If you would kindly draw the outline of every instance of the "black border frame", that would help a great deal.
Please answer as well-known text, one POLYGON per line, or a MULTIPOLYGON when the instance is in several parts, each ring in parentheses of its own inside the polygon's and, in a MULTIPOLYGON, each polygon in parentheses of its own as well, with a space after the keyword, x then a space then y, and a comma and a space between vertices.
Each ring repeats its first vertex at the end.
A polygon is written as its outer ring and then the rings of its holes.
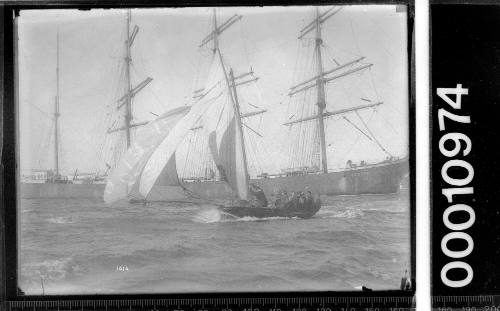
MULTIPOLYGON (((427 94, 429 101, 429 132, 430 176, 430 220, 429 224, 430 236, 430 261, 431 265, 430 274, 431 303, 433 308, 437 308, 445 306, 460 307, 463 305, 474 306, 497 306, 500 302, 500 295, 494 291, 499 288, 483 289, 469 288, 464 291, 468 294, 461 293, 453 288, 439 288, 433 284, 434 276, 439 274, 440 267, 433 267, 433 261, 440 256, 444 256, 441 253, 437 254, 432 250, 438 244, 442 237, 441 232, 442 226, 435 225, 433 220, 442 218, 442 211, 434 210, 440 207, 439 200, 440 192, 434 192, 434 185, 440 181, 432 181, 433 167, 436 168, 433 162, 432 154, 437 152, 434 151, 438 140, 438 129, 434 127, 436 115, 434 111, 438 103, 435 99, 435 91, 438 86, 433 75, 433 70, 436 70, 433 65, 433 36, 435 32, 434 28, 439 26, 439 24, 433 24, 433 9, 437 6, 445 7, 464 6, 462 7, 500 6, 500 0, 429 0, 429 9, 428 13, 429 21, 428 37, 429 51, 429 81, 427 82, 429 87, 429 94, 427 94)), ((495 285, 500 284, 493 272, 492 276, 489 281, 495 285)), ((474 251, 485 252, 488 250, 480 249, 476 243, 474 251)), ((495 69, 489 69, 479 66, 479 70, 487 71, 495 69)), ((487 219, 488 225, 494 226, 492 219, 487 219)), ((485 284, 489 280, 480 280, 485 284)), ((450 19, 456 16, 450 15, 450 19)), ((477 216, 476 222, 480 219, 477 216)), ((485 165, 490 164, 485 162, 485 165)))
POLYGON ((415 86, 415 0, 339 0, 241 0, 237 1, 225 0, 190 0, 184 3, 180 0, 164 0, 147 2, 138 0, 123 1, 115 0, 94 1, 90 0, 35 0, 7 1, 0 4, 0 104, 1 108, 0 113, 0 153, 1 157, 0 176, 0 212, 0 308, 5 301, 40 301, 142 299, 194 299, 231 297, 238 298, 325 297, 413 297, 415 293, 416 259, 416 143, 415 86), (410 233, 411 271, 413 287, 411 291, 392 290, 367 292, 353 291, 290 292, 242 293, 238 292, 230 293, 154 294, 83 295, 24 296, 18 289, 17 244, 17 203, 16 186, 18 181, 16 163, 18 152, 16 144, 18 140, 17 125, 17 109, 15 95, 16 58, 15 27, 14 17, 20 10, 39 9, 75 9, 88 10, 92 8, 129 8, 224 6, 304 5, 333 5, 349 4, 355 5, 366 4, 378 4, 405 5, 407 9, 408 92, 409 104, 408 114, 410 193, 410 233))

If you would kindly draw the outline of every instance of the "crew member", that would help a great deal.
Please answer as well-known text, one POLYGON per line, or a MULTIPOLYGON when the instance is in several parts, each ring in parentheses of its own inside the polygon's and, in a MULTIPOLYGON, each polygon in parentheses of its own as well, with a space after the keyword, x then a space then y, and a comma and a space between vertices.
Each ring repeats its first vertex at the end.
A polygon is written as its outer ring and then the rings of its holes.
POLYGON ((255 184, 251 183, 253 184, 250 184, 250 192, 256 199, 260 207, 267 207, 268 203, 267 199, 264 192, 260 187, 255 184))
POLYGON ((308 205, 312 205, 314 199, 313 198, 312 192, 310 190, 306 190, 305 197, 305 201, 308 205))
POLYGON ((289 201, 288 195, 286 191, 284 190, 280 192, 276 201, 275 202, 275 206, 278 208, 284 208, 289 201))

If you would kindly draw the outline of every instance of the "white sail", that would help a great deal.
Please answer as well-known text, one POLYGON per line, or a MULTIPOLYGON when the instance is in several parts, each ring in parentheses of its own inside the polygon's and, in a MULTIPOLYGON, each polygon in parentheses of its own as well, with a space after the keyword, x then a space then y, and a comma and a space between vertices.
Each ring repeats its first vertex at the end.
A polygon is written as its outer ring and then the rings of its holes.
POLYGON ((212 122, 205 122, 207 131, 209 132, 209 145, 211 153, 222 180, 226 181, 230 186, 238 197, 243 200, 248 200, 248 181, 246 168, 246 164, 244 156, 244 147, 241 134, 241 128, 237 121, 233 105, 230 99, 224 103, 223 109, 216 109, 219 115, 209 114, 209 120, 218 120, 217 124, 209 124, 212 122))
MULTIPOLYGON (((177 122, 189 112, 190 107, 180 107, 167 112, 149 123, 144 127, 136 138, 131 146, 121 159, 108 178, 104 194, 104 202, 111 203, 121 199, 124 199, 130 196, 139 199, 141 198, 138 192, 138 185, 139 177, 147 161, 157 147, 166 135, 170 132, 177 122)), ((165 184, 173 184, 177 179, 177 175, 172 175, 175 170, 175 162, 173 168, 166 164, 164 171, 166 176, 172 176, 171 180, 166 180, 165 184)))
POLYGON ((247 163, 245 157, 245 148, 243 140, 243 135, 242 131, 241 124, 237 122, 234 122, 235 140, 235 160, 234 167, 236 174, 236 187, 239 198, 243 200, 248 200, 249 182, 247 168, 247 163))
POLYGON ((190 111, 172 130, 162 141, 149 158, 140 177, 139 190, 140 194, 145 197, 149 194, 160 176, 163 169, 174 156, 177 149, 189 132, 213 104, 219 102, 227 93, 227 89, 224 84, 224 78, 222 68, 217 62, 213 62, 210 75, 204 89, 207 90, 204 96, 196 103, 192 107, 190 111))

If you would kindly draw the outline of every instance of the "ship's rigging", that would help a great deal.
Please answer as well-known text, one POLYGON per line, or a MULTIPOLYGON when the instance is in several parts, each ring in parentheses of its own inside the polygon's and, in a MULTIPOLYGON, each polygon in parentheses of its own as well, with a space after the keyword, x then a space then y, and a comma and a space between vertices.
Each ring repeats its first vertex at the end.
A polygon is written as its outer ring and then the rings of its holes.
POLYGON ((97 157, 101 163, 105 165, 104 170, 100 163, 96 168, 96 176, 101 175, 106 175, 110 170, 114 168, 127 149, 133 144, 136 131, 148 123, 150 121, 139 121, 135 120, 134 107, 135 102, 134 98, 154 80, 150 77, 143 78, 139 83, 134 82, 132 71, 135 67, 134 66, 132 49, 140 29, 138 25, 132 25, 132 15, 131 10, 127 10, 125 14, 123 33, 124 36, 122 48, 122 55, 119 59, 119 71, 115 75, 120 78, 117 82, 117 92, 112 103, 107 105, 107 112, 103 122, 107 127, 105 135, 98 135, 99 144, 97 157))
POLYGON ((289 137, 296 137, 290 141, 288 149, 290 160, 286 173, 295 173, 328 172, 327 145, 327 127, 326 122, 328 118, 337 117, 351 125, 365 137, 376 144, 386 155, 392 158, 392 154, 385 148, 370 129, 367 122, 358 111, 372 109, 376 112, 377 107, 383 104, 375 91, 370 97, 360 92, 356 106, 330 111, 327 107, 335 107, 339 99, 328 95, 327 87, 351 76, 360 75, 367 73, 371 74, 370 69, 374 64, 365 62, 366 57, 362 56, 350 60, 346 62, 340 62, 334 57, 330 57, 335 66, 325 69, 324 60, 324 51, 326 47, 323 40, 322 28, 325 23, 341 11, 343 7, 333 7, 321 12, 318 6, 315 10, 315 18, 301 29, 298 37, 299 43, 308 51, 305 56, 306 62, 301 74, 302 80, 297 80, 287 92, 290 99, 290 107, 289 116, 283 124, 289 128, 289 137), (359 121, 353 122, 348 114, 354 114, 359 121))
POLYGON ((59 118, 60 114, 59 109, 59 71, 59 31, 57 34, 57 54, 56 77, 56 94, 55 99, 54 120, 55 140, 54 144, 55 166, 55 177, 56 179, 60 178, 59 165, 59 118))
MULTIPOLYGON (((262 108, 262 99, 257 84, 259 77, 255 75, 251 65, 247 64, 250 70, 234 74, 235 87, 242 95, 240 101, 243 138, 245 142, 245 152, 247 159, 247 166, 253 176, 264 173, 262 154, 264 154, 262 144, 258 142, 263 136, 260 130, 262 123, 262 116, 267 110, 262 108)), ((221 176, 212 156, 206 132, 204 128, 203 120, 200 120, 191 130, 186 139, 185 146, 181 152, 184 156, 179 164, 179 176, 186 181, 221 180, 221 176)), ((221 63, 224 67, 231 68, 231 57, 223 53, 220 48, 222 39, 222 34, 227 32, 234 24, 242 21, 242 16, 234 14, 222 23, 218 22, 217 12, 213 8, 211 23, 212 30, 206 37, 202 39, 199 45, 201 60, 198 67, 205 68, 211 68, 216 63, 221 63)), ((206 79, 207 72, 199 70, 194 87, 192 98, 194 105, 212 90, 198 84, 206 79)), ((227 69, 224 77, 231 81, 229 74, 230 69, 227 69)), ((228 43, 233 41, 227 39, 228 43)), ((230 37, 234 39, 234 35, 230 37)))
POLYGON ((262 114, 266 110, 255 110, 256 106, 252 105, 254 110, 245 112, 241 110, 238 88, 255 82, 257 78, 253 76, 253 71, 235 75, 232 66, 228 66, 219 46, 219 35, 242 17, 235 15, 219 26, 215 9, 213 15, 213 30, 202 42, 201 46, 209 43, 213 44, 210 71, 204 87, 196 91, 193 104, 189 107, 183 107, 189 111, 175 113, 170 111, 165 114, 175 116, 167 120, 163 115, 147 125, 146 130, 150 135, 140 137, 128 150, 108 179, 104 198, 108 203, 127 196, 132 196, 136 199, 147 199, 149 194, 159 187, 170 193, 169 198, 182 196, 181 187, 184 191, 184 195, 192 196, 192 193, 182 186, 184 181, 178 180, 177 160, 180 146, 188 144, 188 149, 192 142, 186 140, 188 134, 194 131, 203 131, 202 137, 207 143, 219 180, 227 182, 233 194, 228 197, 248 200, 249 182, 248 163, 245 142, 244 128, 251 128, 241 120, 262 114))
MULTIPOLYGON (((63 182, 67 181, 67 178, 61 174, 61 164, 62 160, 61 153, 60 130, 59 119, 61 115, 60 112, 60 57, 59 34, 59 30, 57 30, 56 39, 56 87, 54 99, 53 113, 47 113, 34 104, 30 103, 36 110, 52 121, 48 134, 47 140, 42 139, 40 143, 48 147, 52 132, 54 136, 53 149, 53 170, 38 170, 46 173, 46 182, 63 182), (46 144, 43 144, 44 140, 46 144)), ((46 149, 39 146, 38 150, 46 149)), ((39 159, 39 166, 42 167, 41 162, 39 159)))
POLYGON ((119 131, 124 131, 126 136, 126 148, 128 149, 131 144, 131 133, 134 128, 147 124, 147 122, 141 122, 133 123, 133 99, 137 93, 138 93, 152 81, 152 78, 148 77, 133 87, 132 88, 131 73, 132 56, 131 49, 139 29, 136 24, 131 31, 131 11, 128 9, 125 28, 126 30, 126 38, 124 42, 125 85, 125 93, 117 102, 117 110, 123 110, 124 114, 124 122, 122 126, 117 128, 110 128, 107 134, 119 131))

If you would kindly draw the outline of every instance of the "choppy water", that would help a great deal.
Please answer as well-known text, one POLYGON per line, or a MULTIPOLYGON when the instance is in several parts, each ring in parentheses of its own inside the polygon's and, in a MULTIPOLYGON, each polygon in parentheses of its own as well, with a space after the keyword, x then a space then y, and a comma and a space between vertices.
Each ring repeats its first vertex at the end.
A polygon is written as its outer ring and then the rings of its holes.
POLYGON ((141 205, 124 203, 110 207, 101 202, 88 200, 20 200, 20 247, 19 269, 20 287, 28 294, 42 294, 42 287, 46 294, 169 292, 328 290, 354 290, 362 285, 375 289, 397 289, 404 272, 410 266, 410 225, 408 196, 404 194, 388 195, 322 197, 324 205, 315 217, 309 220, 280 218, 260 219, 249 218, 236 219, 220 213, 214 206, 174 203, 156 203, 141 205))

